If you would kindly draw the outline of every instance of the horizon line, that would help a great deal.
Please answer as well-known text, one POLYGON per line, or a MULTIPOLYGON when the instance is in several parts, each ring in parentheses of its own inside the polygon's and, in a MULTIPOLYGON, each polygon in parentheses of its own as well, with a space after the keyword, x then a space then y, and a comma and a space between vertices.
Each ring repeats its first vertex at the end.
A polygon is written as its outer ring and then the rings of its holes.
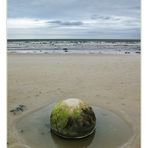
POLYGON ((37 38, 39 39, 33 38, 28 38, 16 39, 18 38, 14 39, 16 38, 12 39, 13 38, 9 39, 6 40, 142 40, 140 39, 136 39, 132 38, 134 39, 128 38, 120 39, 114 38, 110 39, 112 38, 107 38, 109 39, 105 38, 107 39, 103 38, 101 39, 100 37, 99 39, 97 38, 95 39, 89 38, 85 39, 87 38, 82 39, 84 38, 76 38, 70 39, 66 38, 62 39, 64 38, 55 38, 57 39, 53 38, 52 39, 50 38, 51 39, 45 38, 37 38))

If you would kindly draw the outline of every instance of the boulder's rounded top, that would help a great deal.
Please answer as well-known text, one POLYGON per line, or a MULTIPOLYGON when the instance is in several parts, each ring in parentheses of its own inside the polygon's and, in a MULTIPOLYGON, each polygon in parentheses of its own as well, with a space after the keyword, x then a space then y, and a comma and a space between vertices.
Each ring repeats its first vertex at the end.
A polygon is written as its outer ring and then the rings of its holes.
POLYGON ((64 103, 64 104, 69 106, 70 107, 79 107, 81 103, 82 104, 83 103, 80 99, 72 98, 68 98, 70 99, 63 100, 62 103, 64 103))
POLYGON ((68 98, 70 99, 66 99, 59 103, 60 106, 61 104, 61 107, 64 106, 69 109, 70 112, 74 112, 72 111, 77 110, 84 108, 89 107, 88 105, 81 100, 76 98, 68 98))

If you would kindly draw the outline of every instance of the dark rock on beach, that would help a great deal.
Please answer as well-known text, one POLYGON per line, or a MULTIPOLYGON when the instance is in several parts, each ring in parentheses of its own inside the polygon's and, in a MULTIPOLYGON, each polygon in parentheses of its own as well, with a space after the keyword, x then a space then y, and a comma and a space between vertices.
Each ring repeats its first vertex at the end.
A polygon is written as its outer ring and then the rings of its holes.
POLYGON ((125 54, 130 54, 130 52, 126 51, 125 54))
POLYGON ((56 105, 53 110, 50 117, 51 131, 57 135, 58 135, 65 138, 71 138, 73 139, 78 138, 82 138, 87 136, 94 132, 95 128, 96 120, 96 118, 92 108, 88 105, 82 101, 78 99, 67 99, 56 105))
POLYGON ((19 105, 13 109, 10 110, 10 112, 12 112, 15 116, 17 112, 23 112, 26 108, 26 106, 24 105, 19 105))
POLYGON ((140 51, 136 51, 135 53, 140 54, 141 52, 140 51))
POLYGON ((68 52, 68 49, 67 48, 63 48, 64 51, 67 52, 68 52))

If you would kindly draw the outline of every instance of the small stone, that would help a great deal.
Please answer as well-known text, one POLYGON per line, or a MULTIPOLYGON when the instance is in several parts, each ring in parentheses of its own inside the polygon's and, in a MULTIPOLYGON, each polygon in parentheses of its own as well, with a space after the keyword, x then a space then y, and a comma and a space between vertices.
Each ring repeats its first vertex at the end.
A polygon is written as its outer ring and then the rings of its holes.
POLYGON ((67 52, 68 52, 68 49, 67 48, 63 48, 64 51, 67 52))
POLYGON ((138 51, 136 53, 140 54, 142 52, 138 51))
POLYGON ((125 54, 130 54, 130 52, 126 51, 125 54))

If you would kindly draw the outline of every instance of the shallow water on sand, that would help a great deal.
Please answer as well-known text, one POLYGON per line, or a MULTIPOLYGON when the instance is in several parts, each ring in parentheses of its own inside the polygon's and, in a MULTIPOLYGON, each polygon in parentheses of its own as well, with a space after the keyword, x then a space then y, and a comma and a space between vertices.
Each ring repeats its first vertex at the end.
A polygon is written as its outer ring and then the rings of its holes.
POLYGON ((91 148, 96 148, 94 147, 103 148, 116 148, 122 145, 128 141, 132 135, 132 130, 128 124, 123 120, 113 113, 111 112, 95 106, 93 109, 95 113, 96 117, 96 131, 90 136, 83 139, 75 140, 63 139, 57 136, 50 132, 50 125, 49 120, 50 114, 54 104, 52 104, 37 110, 31 113, 26 115, 22 118, 16 122, 16 129, 18 133, 19 136, 24 139, 26 145, 27 145, 32 148, 86 148, 84 147, 91 148))

